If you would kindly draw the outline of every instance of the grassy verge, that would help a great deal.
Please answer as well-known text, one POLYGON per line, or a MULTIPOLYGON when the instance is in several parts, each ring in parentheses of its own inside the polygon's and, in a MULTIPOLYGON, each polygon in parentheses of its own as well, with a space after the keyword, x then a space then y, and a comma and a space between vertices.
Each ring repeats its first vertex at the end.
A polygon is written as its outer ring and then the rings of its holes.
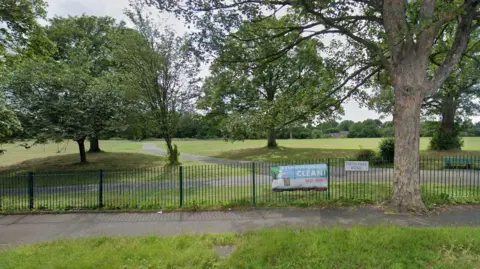
MULTIPOLYGON (((273 192, 270 185, 257 185, 255 189, 255 205, 254 201, 254 191, 252 185, 227 186, 211 186, 219 183, 200 182, 198 187, 184 187, 183 196, 183 208, 192 210, 221 209, 242 206, 279 207, 287 207, 291 206, 304 207, 333 205, 334 206, 344 206, 380 203, 389 200, 391 193, 391 183, 335 183, 331 184, 330 192, 303 191, 281 192, 273 192)), ((103 209, 180 209, 180 191, 177 187, 153 189, 147 186, 138 186, 134 189, 127 189, 103 190, 103 209)), ((97 209, 99 204, 99 196, 98 189, 81 189, 75 192, 66 193, 57 191, 49 193, 39 193, 34 196, 34 210, 45 211, 97 209)), ((422 184, 422 195, 427 207, 443 204, 455 204, 476 203, 480 202, 480 186, 456 186, 433 184, 422 184)), ((15 211, 28 211, 29 203, 27 193, 15 195, 3 195, 0 199, 0 211, 8 212, 15 211)))
POLYGON ((0 252, 0 267, 6 269, 17 268, 303 268, 476 268, 480 262, 480 228, 466 227, 444 228, 414 228, 387 226, 355 227, 348 229, 334 228, 298 229, 267 229, 241 235, 227 234, 205 235, 182 235, 170 237, 151 236, 137 237, 99 237, 64 240, 38 244, 0 252), (215 248, 225 246, 233 251, 228 256, 220 256, 215 248))

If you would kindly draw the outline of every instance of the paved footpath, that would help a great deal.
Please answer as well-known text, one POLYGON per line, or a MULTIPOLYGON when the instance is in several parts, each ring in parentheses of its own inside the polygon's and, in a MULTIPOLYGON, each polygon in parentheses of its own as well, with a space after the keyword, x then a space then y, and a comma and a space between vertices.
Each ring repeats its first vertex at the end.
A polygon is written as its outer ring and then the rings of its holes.
POLYGON ((61 238, 73 238, 104 234, 134 236, 149 234, 169 235, 183 233, 208 233, 241 232, 267 227, 280 227, 284 226, 297 227, 391 224, 405 226, 454 226, 459 225, 480 226, 480 205, 473 206, 458 206, 440 209, 433 213, 421 216, 390 214, 386 214, 379 210, 371 207, 316 209, 255 209, 242 211, 206 212, 146 213, 92 213, 28 215, 0 215, 0 248, 43 241, 48 241, 61 238))

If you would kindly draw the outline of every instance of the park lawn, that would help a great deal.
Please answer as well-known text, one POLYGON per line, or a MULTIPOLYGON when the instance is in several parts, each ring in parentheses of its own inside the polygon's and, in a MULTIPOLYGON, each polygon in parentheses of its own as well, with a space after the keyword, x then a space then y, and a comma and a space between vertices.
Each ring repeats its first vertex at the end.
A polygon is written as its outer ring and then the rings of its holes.
POLYGON ((166 237, 152 235, 140 237, 116 237, 104 236, 76 239, 68 239, 20 247, 0 252, 0 269, 37 268, 187 268, 346 268, 477 268, 480 263, 480 228, 473 227, 425 228, 386 226, 363 227, 357 226, 350 228, 317 228, 307 229, 273 228, 242 234, 231 234, 181 235, 166 237), (221 254, 218 249, 228 250, 221 254))
POLYGON ((0 166, 0 172, 67 172, 90 171, 97 171, 101 169, 109 170, 147 168, 152 167, 161 167, 165 165, 165 159, 159 156, 148 155, 139 153, 117 152, 102 152, 100 153, 87 153, 88 164, 79 164, 79 155, 75 153, 65 154, 60 154, 56 156, 52 156, 41 158, 37 158, 26 160, 22 162, 5 166, 0 166))
MULTIPOLYGON (((72 141, 66 141, 58 144, 51 143, 43 145, 36 145, 28 149, 26 149, 19 145, 25 142, 17 142, 13 144, 3 144, 1 148, 6 149, 6 153, 0 156, 0 167, 19 163, 28 160, 56 156, 63 156, 71 154, 78 154, 78 146, 76 142, 72 141)), ((141 153, 143 144, 139 142, 123 140, 101 140, 100 145, 101 149, 107 152, 118 152, 141 153)), ((84 143, 86 148, 88 151, 89 145, 88 140, 84 143)))
MULTIPOLYGON (((338 139, 332 139, 278 140, 280 148, 272 150, 265 147, 266 140, 250 140, 231 142, 220 140, 178 140, 174 143, 178 145, 180 151, 199 155, 231 159, 272 162, 282 161, 305 160, 315 160, 329 158, 354 158, 361 149, 367 149, 378 150, 378 146, 382 138, 340 138, 338 139)), ((421 138, 421 156, 436 157, 458 155, 480 155, 480 137, 467 137, 462 151, 439 152, 426 150, 428 149, 429 138, 421 138)), ((158 147, 164 147, 163 142, 158 142, 158 147)))
MULTIPOLYGON (((382 138, 339 138, 337 139, 306 139, 278 140, 280 147, 272 150, 265 147, 266 140, 249 140, 232 142, 228 142, 221 140, 179 140, 175 141, 181 152, 227 159, 269 162, 311 161, 329 158, 355 158, 358 152, 363 149, 369 149, 378 151, 378 146, 382 138)), ((480 155, 480 137, 466 137, 464 147, 462 151, 454 151, 440 152, 427 150, 429 141, 429 138, 420 138, 421 155, 427 158, 438 158, 444 156, 467 155, 473 156, 480 155)), ((159 147, 164 147, 163 142, 158 142, 159 147)))

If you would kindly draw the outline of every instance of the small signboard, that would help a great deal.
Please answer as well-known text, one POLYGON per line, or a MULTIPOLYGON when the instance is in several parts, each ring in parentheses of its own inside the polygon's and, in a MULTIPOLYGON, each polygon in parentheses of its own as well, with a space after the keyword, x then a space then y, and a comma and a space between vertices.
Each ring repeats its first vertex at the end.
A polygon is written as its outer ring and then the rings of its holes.
POLYGON ((302 165, 280 166, 271 167, 272 185, 272 190, 275 191, 309 190, 325 191, 328 187, 328 166, 325 164, 313 164, 309 165, 302 165))
POLYGON ((345 171, 369 171, 369 162, 367 161, 345 161, 345 171))

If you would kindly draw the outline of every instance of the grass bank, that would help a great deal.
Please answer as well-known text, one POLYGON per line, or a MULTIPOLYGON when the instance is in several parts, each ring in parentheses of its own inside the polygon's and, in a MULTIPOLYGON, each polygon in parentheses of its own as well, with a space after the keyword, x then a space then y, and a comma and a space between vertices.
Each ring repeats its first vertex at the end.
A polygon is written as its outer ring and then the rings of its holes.
POLYGON ((480 262, 480 228, 466 227, 444 228, 415 228, 384 226, 369 227, 300 229, 270 229, 238 235, 232 234, 200 235, 184 235, 169 237, 154 236, 134 237, 99 237, 58 241, 27 246, 0 252, 0 268, 120 268, 344 268, 476 268, 480 262), (221 248, 227 251, 217 251, 221 248))

